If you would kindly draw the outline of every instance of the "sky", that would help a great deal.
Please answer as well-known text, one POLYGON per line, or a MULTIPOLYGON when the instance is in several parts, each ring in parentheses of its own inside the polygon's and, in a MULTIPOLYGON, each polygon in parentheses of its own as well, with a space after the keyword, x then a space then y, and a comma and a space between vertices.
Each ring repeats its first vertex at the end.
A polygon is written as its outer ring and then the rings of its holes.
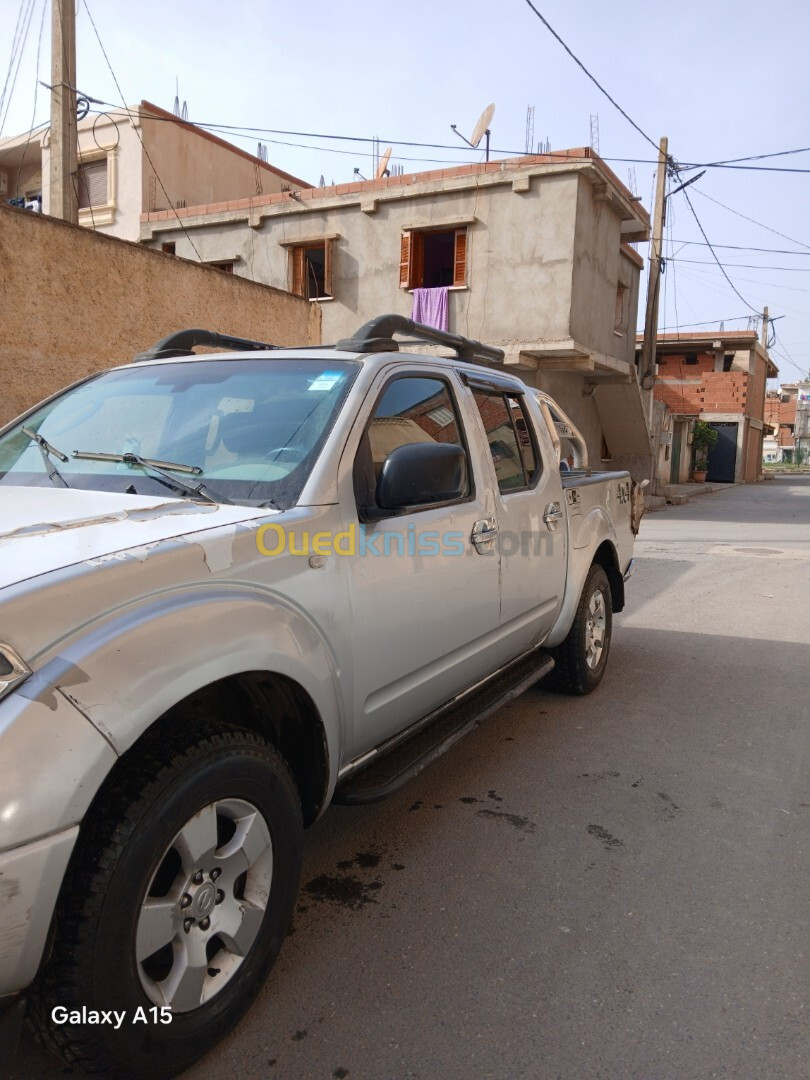
MULTIPOLYGON (((355 170, 371 176, 374 136, 406 172, 483 160, 451 131, 451 123, 469 137, 483 108, 493 101, 492 158, 526 152, 528 106, 534 106, 534 144, 548 140, 553 151, 591 143, 591 116, 598 116, 598 152, 651 210, 656 143, 667 135, 670 153, 678 163, 698 164, 802 150, 746 163, 746 169, 710 168, 693 185, 667 199, 666 264, 658 325, 669 330, 746 329, 748 318, 768 305, 776 336, 771 352, 785 383, 810 371, 810 2, 806 0, 682 0, 678 5, 632 0, 610 6, 596 0, 532 0, 537 9, 639 130, 604 96, 523 0, 351 0, 296 3, 189 0, 77 0, 77 85, 81 91, 111 105, 149 100, 171 111, 178 89, 191 121, 206 125, 253 154, 264 142, 270 163, 312 183, 350 182, 355 170), (731 280, 736 293, 713 258, 712 247, 731 280), (438 148, 407 147, 406 142, 438 144, 438 148), (354 142, 326 136, 354 136, 354 142)), ((50 75, 50 0, 0 0, 0 85, 5 84, 0 111, 0 134, 11 137, 48 120, 50 75)), ((671 183, 672 188, 701 171, 693 168, 671 183)))

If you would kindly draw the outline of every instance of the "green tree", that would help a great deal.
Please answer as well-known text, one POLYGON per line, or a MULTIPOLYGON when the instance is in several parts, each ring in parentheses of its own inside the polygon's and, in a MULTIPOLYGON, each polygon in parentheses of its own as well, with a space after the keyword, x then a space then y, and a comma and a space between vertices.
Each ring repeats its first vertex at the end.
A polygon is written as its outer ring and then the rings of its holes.
POLYGON ((717 443, 718 435, 716 430, 703 420, 697 420, 694 425, 692 436, 693 470, 699 472, 705 472, 707 468, 709 451, 717 443))

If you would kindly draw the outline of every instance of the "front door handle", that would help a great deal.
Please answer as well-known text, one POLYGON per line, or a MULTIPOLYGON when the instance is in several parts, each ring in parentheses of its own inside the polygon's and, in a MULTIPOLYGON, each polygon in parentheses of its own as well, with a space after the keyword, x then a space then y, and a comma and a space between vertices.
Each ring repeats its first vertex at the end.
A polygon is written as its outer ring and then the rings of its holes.
POLYGON ((543 519, 550 531, 554 531, 560 521, 564 517, 564 513, 561 508, 559 502, 553 502, 548 504, 543 515, 543 519))
POLYGON ((472 530, 471 539, 478 552, 483 554, 491 550, 498 533, 497 523, 495 518, 487 518, 476 521, 472 530))

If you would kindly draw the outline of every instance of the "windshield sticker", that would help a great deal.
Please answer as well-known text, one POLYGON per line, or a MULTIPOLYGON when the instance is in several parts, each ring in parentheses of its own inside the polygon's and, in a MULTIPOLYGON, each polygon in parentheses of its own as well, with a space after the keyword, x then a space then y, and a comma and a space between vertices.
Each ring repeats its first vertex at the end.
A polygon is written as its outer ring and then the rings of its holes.
POLYGON ((331 390, 343 377, 343 372, 326 371, 320 374, 310 385, 308 389, 311 391, 320 391, 322 392, 331 390))

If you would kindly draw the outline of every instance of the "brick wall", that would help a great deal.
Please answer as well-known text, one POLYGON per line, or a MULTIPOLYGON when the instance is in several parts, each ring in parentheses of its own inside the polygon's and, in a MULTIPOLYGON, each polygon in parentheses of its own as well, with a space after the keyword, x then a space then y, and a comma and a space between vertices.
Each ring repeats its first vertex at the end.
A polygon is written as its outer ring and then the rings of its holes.
POLYGON ((746 413, 747 409, 749 388, 749 374, 741 371, 715 372, 713 357, 710 365, 685 365, 677 358, 667 357, 667 364, 660 370, 654 393, 656 399, 664 402, 672 412, 688 415, 697 415, 703 412, 716 413, 746 413))

